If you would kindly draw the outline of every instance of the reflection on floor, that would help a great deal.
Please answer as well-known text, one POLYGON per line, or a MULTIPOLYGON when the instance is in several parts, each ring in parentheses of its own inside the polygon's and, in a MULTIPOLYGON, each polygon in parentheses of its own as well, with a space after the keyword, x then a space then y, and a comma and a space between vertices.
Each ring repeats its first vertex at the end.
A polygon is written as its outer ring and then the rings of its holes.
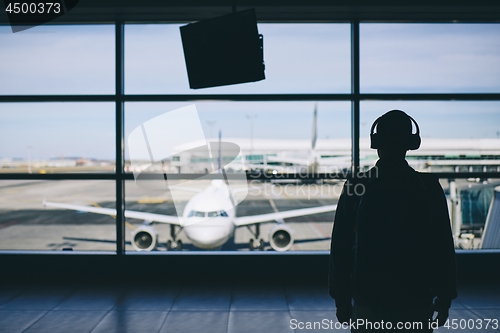
MULTIPOLYGON (((212 333, 225 332, 301 332, 350 331, 326 328, 310 329, 291 329, 291 323, 308 322, 336 321, 333 301, 327 294, 325 286, 297 284, 271 284, 245 285, 236 283, 231 285, 171 285, 167 283, 161 286, 146 285, 100 286, 48 286, 0 285, 0 332, 12 333, 21 332, 43 333, 92 332, 132 332, 136 333, 167 332, 207 332, 212 333)), ((500 285, 476 285, 461 286, 459 299, 455 300, 450 311, 450 319, 482 320, 483 328, 458 329, 462 332, 499 332, 491 326, 485 329, 486 319, 500 319, 500 285)), ((451 330, 441 328, 436 332, 446 332, 451 330)))

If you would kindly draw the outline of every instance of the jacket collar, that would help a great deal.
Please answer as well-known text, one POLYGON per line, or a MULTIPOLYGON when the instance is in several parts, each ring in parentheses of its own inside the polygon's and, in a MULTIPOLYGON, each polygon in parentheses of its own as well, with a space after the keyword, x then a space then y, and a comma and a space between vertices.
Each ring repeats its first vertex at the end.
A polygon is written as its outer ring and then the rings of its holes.
POLYGON ((397 160, 396 160, 379 159, 376 163, 376 167, 384 169, 398 169, 402 170, 407 168, 411 168, 405 159, 397 160))

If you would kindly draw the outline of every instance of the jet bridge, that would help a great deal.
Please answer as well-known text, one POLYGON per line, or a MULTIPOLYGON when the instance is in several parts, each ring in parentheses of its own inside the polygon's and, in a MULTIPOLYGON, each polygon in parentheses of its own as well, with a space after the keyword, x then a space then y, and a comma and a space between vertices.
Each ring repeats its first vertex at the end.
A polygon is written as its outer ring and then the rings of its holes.
POLYGON ((481 249, 500 249, 500 186, 496 186, 494 191, 493 196, 490 207, 487 217, 485 226, 481 240, 481 249))

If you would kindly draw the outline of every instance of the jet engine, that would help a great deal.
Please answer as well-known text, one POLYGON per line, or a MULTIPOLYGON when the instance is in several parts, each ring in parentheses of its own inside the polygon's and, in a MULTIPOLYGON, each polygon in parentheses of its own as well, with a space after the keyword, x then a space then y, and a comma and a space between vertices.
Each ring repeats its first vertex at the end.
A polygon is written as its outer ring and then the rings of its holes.
POLYGON ((294 241, 293 232, 291 228, 284 224, 276 224, 271 230, 269 234, 269 242, 272 248, 276 251, 282 252, 287 251, 292 247, 294 241))
POLYGON ((148 225, 141 225, 135 229, 132 233, 132 244, 133 248, 137 251, 151 251, 155 249, 157 245, 158 239, 158 234, 156 230, 152 226, 148 225))

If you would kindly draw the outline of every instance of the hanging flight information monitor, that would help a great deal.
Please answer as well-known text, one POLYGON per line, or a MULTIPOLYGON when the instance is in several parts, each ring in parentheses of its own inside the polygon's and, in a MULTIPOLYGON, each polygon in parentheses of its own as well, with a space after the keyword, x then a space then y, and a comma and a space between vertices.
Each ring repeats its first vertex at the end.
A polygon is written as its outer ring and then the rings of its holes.
POLYGON ((254 8, 211 19, 201 21, 180 27, 182 41, 190 88, 195 89, 259 81, 265 79, 263 53, 263 36, 258 33, 256 17, 254 8))

